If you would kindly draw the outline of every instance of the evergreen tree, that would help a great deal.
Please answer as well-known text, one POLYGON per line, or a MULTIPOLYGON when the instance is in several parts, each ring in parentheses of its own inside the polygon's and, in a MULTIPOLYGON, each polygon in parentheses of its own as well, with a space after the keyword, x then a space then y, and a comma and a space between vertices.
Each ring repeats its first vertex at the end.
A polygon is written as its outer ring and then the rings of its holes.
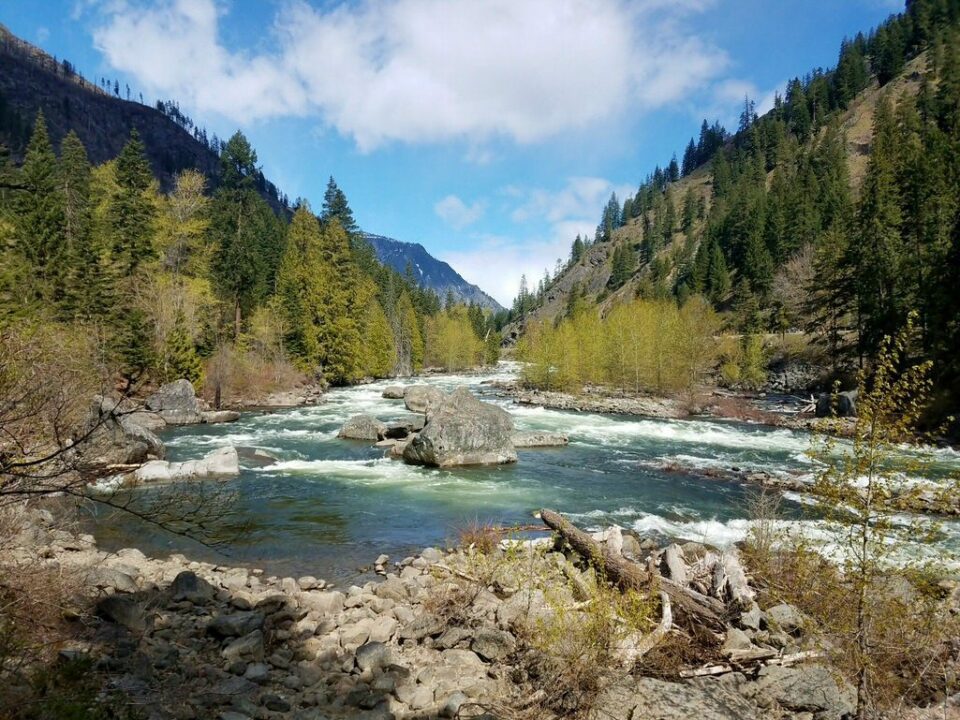
POLYGON ((94 239, 92 219, 91 186, 91 168, 85 148, 77 135, 72 130, 62 141, 58 177, 59 190, 62 196, 63 218, 63 265, 60 280, 62 292, 60 313, 64 318, 87 320, 106 314, 113 298, 113 289, 103 264, 101 249, 94 239))
POLYGON ((345 194, 337 185, 332 175, 329 179, 325 193, 321 216, 321 221, 325 224, 335 219, 339 221, 341 227, 349 237, 356 235, 359 231, 345 194))
POLYGON ((202 364, 187 330, 186 321, 183 311, 179 310, 176 314, 172 330, 167 336, 163 351, 163 356, 161 364, 161 379, 166 382, 184 378, 188 380, 194 385, 198 384, 202 376, 202 364))
POLYGON ((424 346, 423 337, 415 310, 408 294, 405 289, 400 295, 397 302, 397 310, 393 324, 397 350, 397 362, 396 375, 408 376, 419 370, 422 366, 424 355, 424 346))
POLYGON ((256 183, 256 178, 259 173, 257 154, 243 133, 238 130, 223 146, 220 153, 220 175, 221 187, 227 190, 254 190, 256 183))
POLYGON ((894 335, 906 316, 901 283, 902 252, 901 243, 902 215, 899 200, 895 159, 897 136, 895 121, 888 100, 882 100, 878 106, 874 121, 874 134, 873 147, 863 188, 858 219, 859 241, 852 245, 853 263, 856 268, 858 302, 862 324, 860 330, 860 352, 870 354, 877 349, 883 337, 894 335))
POLYGON ((364 347, 363 359, 364 373, 375 378, 382 378, 389 377, 395 370, 397 359, 394 335, 387 317, 382 307, 376 298, 371 296, 368 304, 364 321, 363 343, 364 347))
POLYGON ((58 191, 57 160, 50 142, 44 116, 39 111, 27 148, 21 172, 22 191, 18 193, 16 206, 17 224, 17 249, 26 262, 34 280, 22 289, 24 296, 23 301, 30 301, 52 296, 62 252, 63 210, 62 196, 58 191))
POLYGON ((571 262, 576 263, 582 256, 584 252, 584 244, 579 233, 577 235, 572 245, 571 252, 571 262))
POLYGON ((117 191, 110 204, 109 219, 114 255, 118 263, 119 277, 129 277, 144 263, 154 257, 152 224, 155 216, 155 207, 149 193, 153 178, 143 144, 135 128, 116 161, 116 173, 117 191))

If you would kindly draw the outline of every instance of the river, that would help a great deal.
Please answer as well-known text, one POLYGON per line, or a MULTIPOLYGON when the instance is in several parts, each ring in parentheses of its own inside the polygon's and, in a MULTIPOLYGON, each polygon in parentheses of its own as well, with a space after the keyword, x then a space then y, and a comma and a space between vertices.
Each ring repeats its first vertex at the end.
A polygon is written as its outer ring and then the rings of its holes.
MULTIPOLYGON (((150 553, 182 552, 192 557, 265 568, 268 573, 347 579, 384 552, 398 559, 418 548, 455 542, 459 528, 474 521, 529 525, 538 507, 556 508, 584 527, 598 528, 613 523, 644 533, 695 540, 723 546, 745 538, 750 526, 749 488, 734 480, 710 478, 675 468, 738 468, 810 475, 816 467, 807 454, 811 438, 807 433, 746 423, 703 420, 676 421, 558 411, 517 405, 495 394, 483 381, 513 378, 517 366, 502 362, 495 372, 483 375, 429 377, 415 380, 448 389, 465 384, 484 399, 504 406, 513 416, 517 429, 562 432, 570 437, 569 447, 520 451, 517 465, 443 470, 409 466, 386 457, 384 449, 335 437, 348 416, 367 412, 387 421, 407 415, 402 401, 382 399, 382 390, 396 381, 332 390, 322 405, 268 413, 244 413, 238 423, 194 426, 167 431, 163 436, 171 460, 194 459, 224 445, 263 449, 278 459, 266 466, 241 459, 242 471, 236 482, 239 516, 249 523, 249 532, 215 552, 187 540, 153 531, 119 514, 95 523, 99 542, 107 548, 134 545, 150 553)), ((804 497, 789 493, 781 507, 784 525, 817 532, 819 521, 804 512, 804 497)), ((933 455, 935 473, 960 472, 960 454, 938 449, 933 455)), ((960 550, 960 523, 945 523, 940 545, 952 551, 960 550)))

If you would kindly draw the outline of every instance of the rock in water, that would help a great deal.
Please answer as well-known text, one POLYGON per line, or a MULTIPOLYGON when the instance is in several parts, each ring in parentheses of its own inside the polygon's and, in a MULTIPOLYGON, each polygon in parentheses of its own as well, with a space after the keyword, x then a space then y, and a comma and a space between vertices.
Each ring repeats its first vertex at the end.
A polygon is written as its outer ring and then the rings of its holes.
POLYGON ((404 450, 403 457, 408 463, 442 467, 512 463, 517 461, 517 454, 512 441, 513 423, 509 414, 497 406, 482 402, 473 396, 468 389, 461 387, 430 409, 428 420, 422 432, 409 443, 404 450))
POLYGON ((824 393, 820 395, 816 404, 815 413, 817 417, 853 417, 857 416, 856 403, 858 393, 857 390, 841 392, 837 394, 824 393))
POLYGON ((214 424, 234 422, 240 419, 240 412, 232 410, 220 410, 218 411, 205 411, 201 413, 203 422, 207 424, 214 424))
POLYGON ((192 384, 187 379, 181 379, 164 385, 154 394, 147 399, 146 404, 147 409, 157 412, 169 425, 179 425, 198 424, 203 422, 203 410, 197 398, 192 384))
POLYGON ((99 467, 117 464, 137 464, 146 461, 149 457, 162 458, 164 454, 164 446, 158 437, 140 423, 134 421, 134 415, 140 415, 144 413, 130 413, 126 408, 118 407, 117 401, 101 396, 95 396, 86 424, 83 430, 86 440, 78 450, 81 465, 85 467, 99 467))
POLYGON ((236 449, 232 446, 211 451, 203 459, 181 462, 151 461, 143 465, 134 472, 134 479, 143 482, 166 482, 178 480, 233 477, 239 474, 239 456, 236 449))
POLYGON ((386 399, 403 399, 404 397, 406 388, 403 386, 389 386, 383 390, 382 397, 386 399))
POLYGON ((432 406, 442 403, 447 397, 442 391, 435 387, 424 385, 415 385, 406 388, 403 396, 406 408, 412 412, 423 413, 427 413, 432 406))
POLYGON ((338 437, 346 439, 366 440, 375 442, 384 438, 387 430, 387 426, 369 414, 361 414, 349 418, 338 433, 338 437))
POLYGON ((566 446, 569 442, 568 437, 563 434, 559 433, 539 432, 533 431, 531 432, 517 432, 513 434, 513 443, 516 448, 527 448, 550 447, 566 446))

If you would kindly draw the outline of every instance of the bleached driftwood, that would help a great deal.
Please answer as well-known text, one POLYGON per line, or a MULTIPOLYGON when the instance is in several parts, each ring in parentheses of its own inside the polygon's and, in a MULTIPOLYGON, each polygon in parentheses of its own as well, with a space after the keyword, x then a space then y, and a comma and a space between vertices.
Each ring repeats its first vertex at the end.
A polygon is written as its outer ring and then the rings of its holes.
POLYGON ((678 616, 684 616, 715 631, 723 631, 724 625, 721 616, 724 610, 722 604, 695 591, 659 577, 655 574, 600 545, 587 533, 577 528, 556 512, 544 508, 540 514, 544 523, 558 534, 579 554, 591 563, 621 589, 648 591, 657 583, 667 593, 678 616))
POLYGON ((751 664, 755 667, 770 666, 787 666, 808 660, 819 659, 824 656, 821 651, 802 651, 795 653, 753 662, 740 662, 729 664, 719 664, 709 665, 698 668, 680 671, 680 676, 684 678, 691 678, 718 675, 736 671, 741 671, 751 664))
POLYGON ((726 586, 730 600, 742 609, 748 609, 754 604, 756 593, 750 586, 740 560, 739 553, 734 547, 725 552, 722 559, 724 572, 726 576, 726 586))
POLYGON ((666 592, 660 591, 661 607, 661 619, 657 627, 649 633, 645 634, 639 633, 628 636, 615 650, 623 666, 630 667, 656 646, 665 637, 672 627, 673 619, 670 598, 666 592))

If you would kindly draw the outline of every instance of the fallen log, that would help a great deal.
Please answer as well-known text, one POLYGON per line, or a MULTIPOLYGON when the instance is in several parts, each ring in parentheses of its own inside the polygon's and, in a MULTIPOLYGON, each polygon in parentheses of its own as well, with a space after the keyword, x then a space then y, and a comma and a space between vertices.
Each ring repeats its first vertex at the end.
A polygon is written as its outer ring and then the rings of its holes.
POLYGON ((667 594, 678 617, 683 616, 716 632, 724 632, 724 623, 722 619, 723 605, 719 602, 671 582, 609 550, 593 540, 589 534, 579 529, 559 514, 547 509, 542 509, 539 516, 547 526, 557 533, 578 553, 622 590, 635 590, 648 592, 658 587, 667 594))
POLYGON ((808 660, 824 658, 824 653, 817 651, 801 651, 791 654, 757 661, 752 664, 745 662, 726 664, 709 665, 694 669, 680 671, 680 678, 693 678, 718 675, 748 669, 748 667, 787 666, 808 660))
POLYGON ((723 570, 726 577, 726 586, 729 593, 729 598, 742 610, 747 610, 754 604, 756 594, 750 586, 740 560, 739 553, 734 547, 724 552, 722 558, 723 570))

